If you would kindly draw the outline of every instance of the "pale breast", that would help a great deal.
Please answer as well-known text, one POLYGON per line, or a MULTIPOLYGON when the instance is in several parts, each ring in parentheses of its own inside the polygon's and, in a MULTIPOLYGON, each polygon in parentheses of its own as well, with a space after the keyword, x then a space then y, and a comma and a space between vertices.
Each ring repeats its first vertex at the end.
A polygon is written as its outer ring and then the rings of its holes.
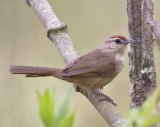
POLYGON ((116 67, 115 65, 115 71, 118 72, 119 72, 123 69, 125 60, 124 54, 123 56, 118 54, 115 56, 115 61, 116 65, 115 63, 116 67))

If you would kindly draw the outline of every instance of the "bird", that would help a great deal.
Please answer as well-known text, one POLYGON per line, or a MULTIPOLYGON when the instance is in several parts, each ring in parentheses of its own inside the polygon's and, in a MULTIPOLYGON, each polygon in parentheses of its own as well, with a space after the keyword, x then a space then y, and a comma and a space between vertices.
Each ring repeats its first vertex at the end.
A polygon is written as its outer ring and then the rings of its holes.
MULTIPOLYGON (((132 39, 128 39, 127 37, 120 35, 115 35, 113 36, 112 36, 101 44, 99 47, 92 51, 91 51, 84 55, 79 57, 71 62, 63 68, 42 67, 32 66, 15 66, 17 65, 10 66, 10 72, 13 74, 23 74, 27 77, 41 77, 52 76, 65 81, 76 84, 78 86, 84 87, 92 91, 102 88, 109 83, 120 73, 124 66, 125 58, 124 56, 126 48, 128 43, 136 42, 132 39)), ((105 98, 110 102, 115 105, 116 105, 113 100, 106 95, 105 98)))

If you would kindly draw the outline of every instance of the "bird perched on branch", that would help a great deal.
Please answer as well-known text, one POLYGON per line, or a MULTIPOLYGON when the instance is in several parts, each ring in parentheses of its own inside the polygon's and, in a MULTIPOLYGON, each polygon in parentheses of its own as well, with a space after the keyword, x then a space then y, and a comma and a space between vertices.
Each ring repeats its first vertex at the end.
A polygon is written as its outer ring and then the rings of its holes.
MULTIPOLYGON (((85 55, 79 57, 62 69, 60 68, 39 67, 27 66, 11 66, 10 70, 12 74, 23 74, 27 76, 25 77, 42 77, 51 76, 64 80, 68 82, 75 83, 76 85, 84 87, 89 89, 90 90, 95 90, 101 88, 109 83, 119 74, 122 69, 124 65, 124 55, 126 48, 127 44, 135 41, 131 39, 128 39, 125 37, 121 35, 116 35, 114 36, 113 36, 108 39, 96 49, 90 52, 85 55)), ((115 104, 107 95, 106 99, 112 103, 115 104)))

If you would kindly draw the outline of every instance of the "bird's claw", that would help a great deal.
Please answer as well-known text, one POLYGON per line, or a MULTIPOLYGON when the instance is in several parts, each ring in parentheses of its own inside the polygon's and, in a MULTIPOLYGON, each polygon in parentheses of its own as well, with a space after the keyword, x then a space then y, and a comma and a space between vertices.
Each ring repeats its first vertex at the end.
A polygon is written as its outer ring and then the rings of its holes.
POLYGON ((104 96, 100 98, 96 101, 99 102, 106 100, 116 106, 118 105, 110 98, 110 97, 106 95, 101 95, 104 96))

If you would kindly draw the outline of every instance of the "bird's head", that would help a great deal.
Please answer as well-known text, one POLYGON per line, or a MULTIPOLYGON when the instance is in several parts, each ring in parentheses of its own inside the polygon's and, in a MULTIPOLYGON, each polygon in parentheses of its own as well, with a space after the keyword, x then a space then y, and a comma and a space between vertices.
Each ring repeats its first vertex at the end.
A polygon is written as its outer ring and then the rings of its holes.
POLYGON ((107 50, 107 52, 112 53, 112 52, 115 53, 120 53, 124 54, 124 52, 126 48, 127 44, 134 42, 136 42, 132 39, 129 39, 124 36, 120 35, 115 35, 111 37, 102 44, 104 48, 105 46, 105 50, 107 50))

